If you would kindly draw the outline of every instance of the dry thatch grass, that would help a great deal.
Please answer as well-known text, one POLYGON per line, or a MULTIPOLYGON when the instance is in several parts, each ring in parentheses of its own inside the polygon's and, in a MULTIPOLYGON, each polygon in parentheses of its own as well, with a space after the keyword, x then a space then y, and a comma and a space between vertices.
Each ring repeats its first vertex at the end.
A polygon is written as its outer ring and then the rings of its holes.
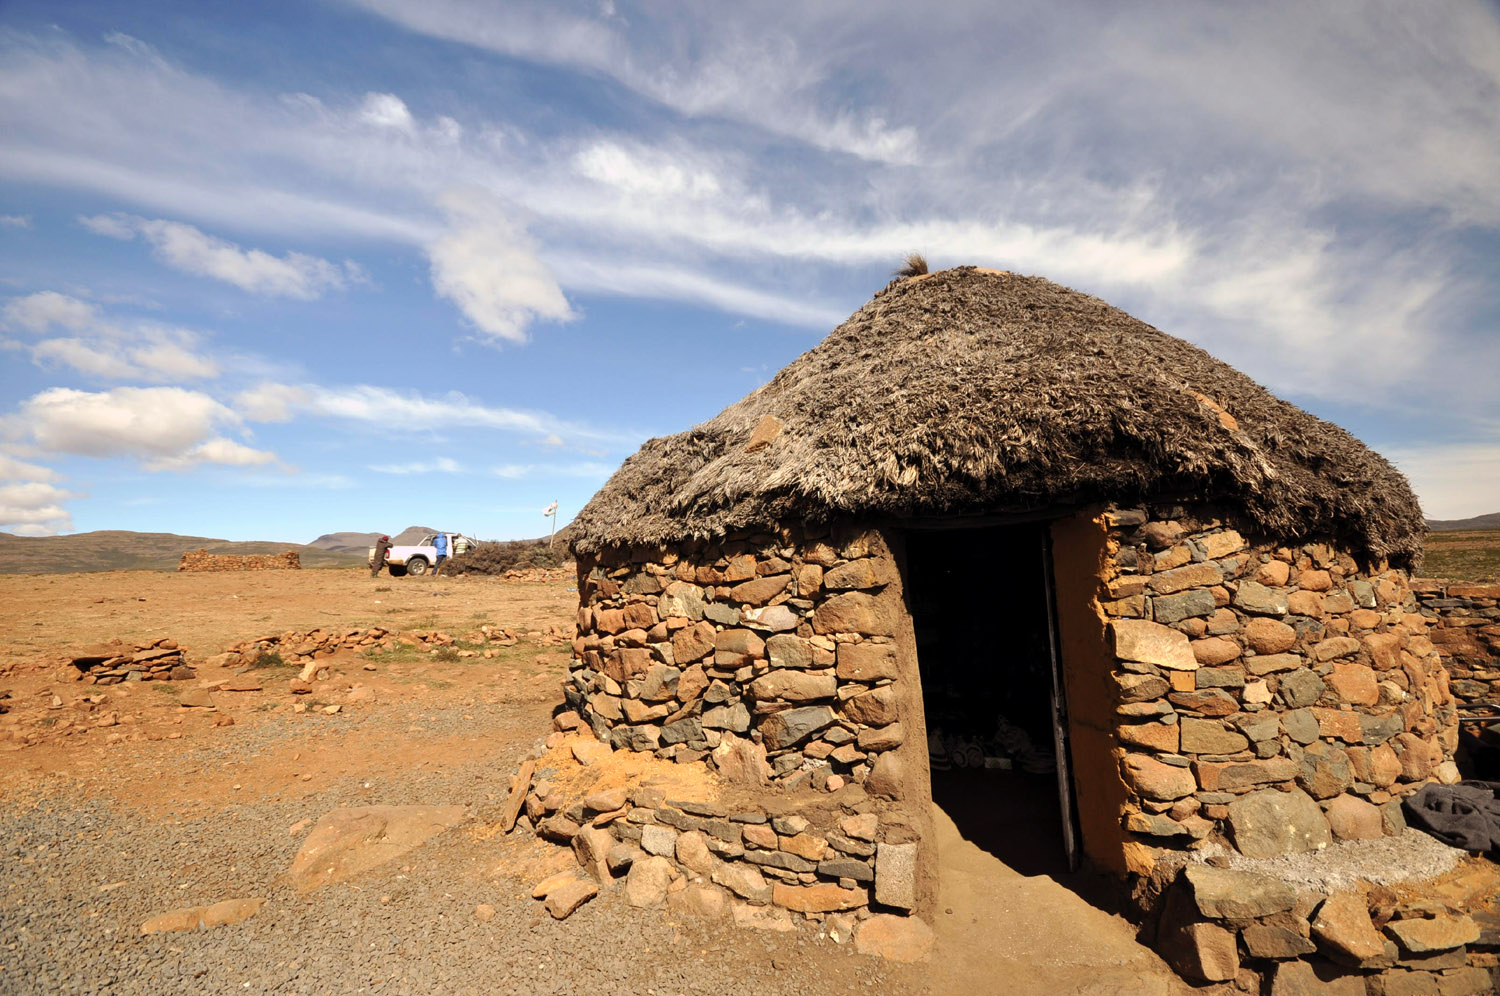
POLYGON ((608 546, 652 545, 798 521, 1064 510, 1101 502, 1208 500, 1243 509, 1247 525, 1277 540, 1328 539, 1357 554, 1405 565, 1419 563, 1424 527, 1417 501, 1403 475, 1344 430, 1284 402, 1221 361, 1096 299, 1038 278, 965 267, 893 282, 826 338, 759 389, 708 422, 677 435, 650 440, 621 467, 574 521, 573 546, 584 555, 608 546))

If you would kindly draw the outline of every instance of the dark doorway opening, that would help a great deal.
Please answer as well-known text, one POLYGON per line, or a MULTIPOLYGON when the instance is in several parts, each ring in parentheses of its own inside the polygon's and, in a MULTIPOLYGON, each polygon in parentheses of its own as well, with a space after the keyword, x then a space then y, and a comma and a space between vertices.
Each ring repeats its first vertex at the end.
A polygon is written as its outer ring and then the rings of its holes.
POLYGON ((1047 523, 959 529, 910 529, 906 539, 906 590, 913 616, 927 729, 933 797, 966 838, 1021 874, 1059 877, 1072 871, 1071 788, 1066 770, 1065 709, 1059 688, 1047 523))

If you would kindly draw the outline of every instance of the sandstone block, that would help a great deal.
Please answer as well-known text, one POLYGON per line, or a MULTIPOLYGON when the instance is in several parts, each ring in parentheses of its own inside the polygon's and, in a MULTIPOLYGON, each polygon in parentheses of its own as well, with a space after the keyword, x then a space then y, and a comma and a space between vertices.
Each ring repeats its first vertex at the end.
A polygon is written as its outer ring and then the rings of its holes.
POLYGON ((916 903, 917 855, 918 846, 915 842, 905 843, 881 843, 877 845, 875 865, 875 900, 883 905, 900 909, 913 909, 916 903))
POLYGON ((1127 754, 1124 760, 1125 780, 1142 797, 1155 800, 1170 801, 1189 795, 1197 789, 1197 782, 1187 769, 1168 765, 1142 754, 1127 754))
POLYGON ((1169 595, 1191 588, 1212 586, 1220 583, 1222 576, 1217 564, 1209 561, 1201 563, 1193 564, 1155 573, 1149 578, 1148 585, 1151 590, 1159 594, 1169 595))
POLYGON ((1322 904, 1311 924, 1312 935, 1324 952, 1339 961, 1361 967, 1388 967, 1389 963, 1385 942, 1370 919, 1363 896, 1352 891, 1334 894, 1322 904))
POLYGON ((895 722, 898 717, 898 713, 894 686, 886 685, 852 697, 845 701, 842 708, 844 716, 853 722, 870 726, 883 726, 895 722))
MULTIPOLYGON (((1255 581, 1243 581, 1239 585, 1233 599, 1233 604, 1247 613, 1271 616, 1285 616, 1288 612, 1287 594, 1276 587, 1268 587, 1263 583, 1255 581)), ((1280 562, 1274 561, 1262 567, 1262 571, 1280 562)), ((1281 564, 1283 568, 1287 565, 1281 564)))
POLYGON ((662 856, 651 856, 632 863, 625 882, 625 900, 632 907, 648 907, 660 905, 666 901, 669 887, 675 875, 672 863, 662 856))
POLYGON ((1233 641, 1220 637, 1210 637, 1193 641, 1191 646, 1195 657, 1202 666, 1213 666, 1223 664, 1238 658, 1241 652, 1239 645, 1233 641))
POLYGON ((1241 935, 1249 954, 1254 958, 1271 959, 1282 959, 1297 958, 1315 951, 1316 947, 1306 936, 1285 927, 1270 924, 1256 923, 1245 928, 1241 935))
POLYGON ((1375 672, 1364 664, 1335 662, 1332 666, 1332 671, 1326 680, 1327 685, 1345 702, 1356 705, 1373 706, 1379 702, 1379 690, 1375 672))
POLYGON ((688 664, 703 659, 715 650, 716 632, 711 622, 701 621, 694 626, 681 629, 672 637, 673 659, 679 664, 688 664))
POLYGON ((866 642, 857 644, 840 644, 837 650, 836 674, 839 679, 849 681, 873 682, 897 677, 897 664, 894 644, 874 644, 866 642))
POLYGON ((800 913, 831 913, 860 908, 868 904, 868 892, 862 888, 845 889, 833 883, 819 883, 807 886, 794 886, 777 882, 772 885, 772 903, 800 913))
POLYGON ((782 668, 805 669, 812 665, 814 658, 812 647, 806 640, 790 634, 778 634, 767 639, 765 646, 768 659, 773 668, 782 668))
POLYGON ((860 922, 856 930, 855 939, 856 950, 861 954, 878 957, 897 962, 923 962, 929 959, 935 940, 932 930, 920 918, 896 916, 887 914, 877 914, 860 922))
POLYGON ((792 580, 789 573, 758 578, 733 586, 730 591, 730 598, 737 602, 753 606, 763 605, 785 590, 792 580))
POLYGON ((774 669, 751 683, 751 693, 756 699, 764 701, 779 699, 794 702, 802 702, 833 698, 837 691, 837 678, 833 675, 813 674, 802 670, 774 669))
POLYGON ((832 590, 861 589, 873 589, 882 587, 896 580, 897 574, 894 562, 885 558, 861 558, 824 571, 821 585, 832 590))
POLYGON ((1386 933, 1395 939, 1405 952, 1418 955, 1446 951, 1477 942, 1480 938, 1480 929, 1473 919, 1467 916, 1442 916, 1432 919, 1406 919, 1392 921, 1385 926, 1386 933))
POLYGON ((1296 632, 1294 628, 1276 619, 1260 616, 1247 622, 1243 631, 1246 644, 1258 654, 1275 654, 1290 650, 1296 644, 1296 632))
POLYGON ((1291 887, 1279 879, 1250 872, 1216 868, 1205 864, 1190 863, 1184 869, 1184 879, 1200 914, 1213 919, 1247 919, 1263 917, 1290 910, 1295 906, 1296 897, 1291 887))
POLYGON ((1173 624, 1188 619, 1211 616, 1219 605, 1211 590, 1193 589, 1172 595, 1162 595, 1155 597, 1152 601, 1153 614, 1156 621, 1162 624, 1173 624))
POLYGON ((865 592, 851 591, 833 597, 822 603, 813 613, 812 628, 818 634, 859 633, 868 636, 893 636, 896 631, 896 617, 889 603, 865 592))
POLYGON ((1384 836, 1384 820, 1380 808, 1353 795, 1343 793, 1329 803, 1326 814, 1334 837, 1341 840, 1360 839, 1374 839, 1384 836))
POLYGON ((1124 724, 1117 728, 1119 740, 1125 747, 1139 747, 1163 753, 1177 753, 1180 747, 1180 734, 1179 725, 1169 725, 1153 722, 1148 723, 1124 724))
POLYGON ((1143 620, 1116 620, 1109 625, 1113 636, 1116 656, 1123 660, 1140 662, 1176 670, 1188 671, 1197 669, 1199 665, 1184 634, 1159 624, 1143 620))
POLYGON ((858 732, 857 741, 859 749, 870 752, 887 751, 899 746, 904 742, 905 734, 901 723, 897 722, 884 727, 864 729, 858 732))

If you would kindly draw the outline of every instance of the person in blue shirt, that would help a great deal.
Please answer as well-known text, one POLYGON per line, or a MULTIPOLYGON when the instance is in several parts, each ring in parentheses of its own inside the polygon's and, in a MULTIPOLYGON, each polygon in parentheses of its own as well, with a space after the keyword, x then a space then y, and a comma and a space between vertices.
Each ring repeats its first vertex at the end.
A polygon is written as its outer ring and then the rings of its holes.
POLYGON ((439 533, 434 538, 434 546, 437 564, 435 565, 440 569, 443 563, 447 559, 448 545, 448 541, 446 533, 439 533))

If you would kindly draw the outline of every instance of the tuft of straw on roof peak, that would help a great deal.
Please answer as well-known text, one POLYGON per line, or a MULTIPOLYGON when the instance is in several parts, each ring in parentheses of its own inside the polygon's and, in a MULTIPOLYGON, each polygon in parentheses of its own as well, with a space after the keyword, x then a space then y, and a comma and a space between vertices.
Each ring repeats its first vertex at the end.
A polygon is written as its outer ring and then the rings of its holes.
POLYGON ((929 274, 929 266, 924 256, 914 251, 906 256, 901 267, 894 271, 893 276, 905 278, 929 274))
POLYGON ((910 279, 895 279, 825 339, 754 392, 699 427, 645 443, 585 507, 574 524, 576 552, 719 537, 732 530, 855 517, 885 519, 1066 510, 1105 502, 1210 501, 1241 509, 1250 526, 1282 542, 1325 538, 1360 556, 1416 567, 1425 530, 1417 500, 1401 473, 1342 429, 1277 398, 1246 376, 1193 345, 1162 332, 1097 299, 1036 277, 962 267, 910 279))

